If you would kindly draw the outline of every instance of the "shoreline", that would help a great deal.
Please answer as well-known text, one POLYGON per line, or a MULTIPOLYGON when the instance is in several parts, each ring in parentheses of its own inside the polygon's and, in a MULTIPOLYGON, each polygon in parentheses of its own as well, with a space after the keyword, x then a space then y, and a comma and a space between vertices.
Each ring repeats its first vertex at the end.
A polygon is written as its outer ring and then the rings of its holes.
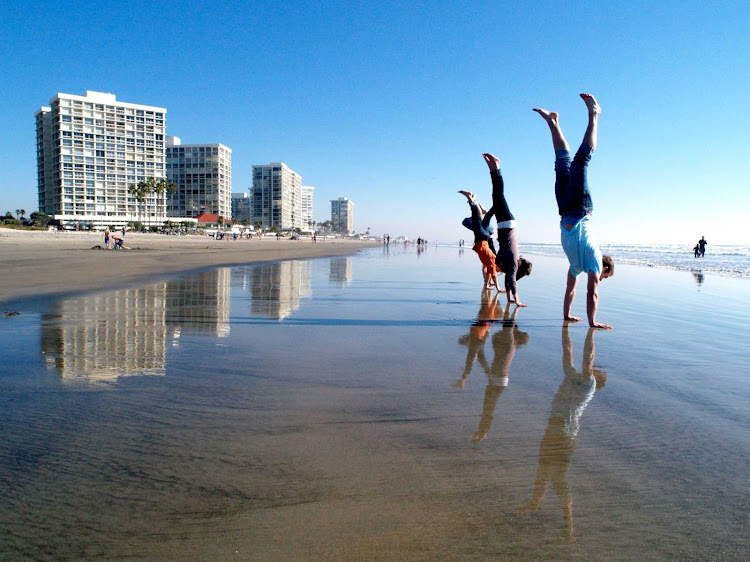
POLYGON ((263 263, 285 260, 351 255, 362 249, 379 246, 378 242, 337 239, 319 240, 316 244, 307 239, 295 241, 287 239, 218 240, 205 236, 172 236, 157 234, 128 232, 125 237, 126 250, 107 250, 95 248, 103 245, 103 234, 99 232, 69 232, 23 231, 0 229, 0 266, 2 273, 0 303, 7 304, 21 300, 119 288, 156 278, 218 267, 263 263))

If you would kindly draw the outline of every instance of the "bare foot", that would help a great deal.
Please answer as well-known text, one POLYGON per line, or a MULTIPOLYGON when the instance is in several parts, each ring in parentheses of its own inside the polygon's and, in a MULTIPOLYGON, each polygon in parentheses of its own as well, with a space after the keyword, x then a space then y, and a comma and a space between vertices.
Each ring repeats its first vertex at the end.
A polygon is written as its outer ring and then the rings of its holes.
POLYGON ((582 98, 586 105, 590 114, 596 116, 598 116, 601 112, 601 108, 597 102, 593 95, 586 93, 581 93, 580 96, 582 98))
POLYGON ((483 156, 488 166, 491 171, 498 170, 500 169, 500 159, 489 153, 482 153, 483 156))
POLYGON ((539 108, 534 108, 533 110, 542 116, 548 123, 557 124, 557 122, 559 115, 557 112, 552 112, 545 109, 539 108))
POLYGON ((458 192, 466 197, 470 200, 474 198, 473 193, 463 190, 459 190, 458 192))

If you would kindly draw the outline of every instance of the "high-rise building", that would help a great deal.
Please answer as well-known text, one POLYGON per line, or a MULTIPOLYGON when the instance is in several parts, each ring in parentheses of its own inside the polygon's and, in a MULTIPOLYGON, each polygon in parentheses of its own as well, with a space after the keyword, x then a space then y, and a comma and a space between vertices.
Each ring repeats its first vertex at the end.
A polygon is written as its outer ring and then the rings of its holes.
POLYGON ((167 213, 170 218, 194 217, 204 212, 215 214, 229 220, 232 214, 231 193, 232 184, 231 165, 232 150, 223 144, 194 144, 182 145, 179 137, 168 136, 166 140, 166 163, 167 177, 177 188, 175 193, 167 195, 167 213))
POLYGON ((312 222, 313 224, 314 204, 314 192, 315 188, 312 186, 302 186, 301 190, 301 227, 303 231, 312 231, 313 229, 312 222))
POLYGON ((252 212, 251 199, 247 193, 241 192, 239 193, 231 193, 232 215, 232 221, 235 223, 240 223, 244 220, 248 220, 248 223, 252 223, 252 212))
POLYGON ((353 213, 354 203, 346 198, 344 197, 340 197, 335 200, 331 200, 331 220, 332 226, 335 231, 342 231, 352 235, 354 232, 353 213))
POLYGON ((289 229, 302 228, 302 212, 301 205, 302 177, 282 162, 277 162, 264 165, 253 165, 253 181, 252 194, 253 222, 259 222, 264 228, 277 227, 281 229, 289 229))
POLYGON ((40 108, 36 113, 38 189, 39 210, 68 228, 77 224, 81 227, 123 226, 132 221, 140 220, 147 224, 162 224, 166 216, 166 194, 149 193, 141 203, 127 191, 129 186, 153 177, 158 180, 165 178, 165 108, 116 101, 115 94, 87 91, 83 96, 59 93, 50 102, 50 106, 40 108))

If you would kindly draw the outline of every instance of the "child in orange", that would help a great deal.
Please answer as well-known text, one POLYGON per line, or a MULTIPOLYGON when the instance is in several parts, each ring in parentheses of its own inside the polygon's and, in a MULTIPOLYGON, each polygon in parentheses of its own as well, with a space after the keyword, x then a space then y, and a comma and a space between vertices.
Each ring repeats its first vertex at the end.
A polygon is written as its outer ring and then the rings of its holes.
POLYGON ((493 285, 498 292, 504 292, 499 287, 497 279, 497 273, 498 271, 495 260, 495 253, 490 245, 492 230, 489 224, 492 217, 492 213, 486 213, 471 192, 465 191, 458 191, 466 197, 471 210, 471 217, 464 220, 463 224, 474 232, 474 245, 472 249, 478 254, 479 258, 483 265, 484 289, 489 291, 493 285), (480 220, 480 214, 485 216, 480 220))

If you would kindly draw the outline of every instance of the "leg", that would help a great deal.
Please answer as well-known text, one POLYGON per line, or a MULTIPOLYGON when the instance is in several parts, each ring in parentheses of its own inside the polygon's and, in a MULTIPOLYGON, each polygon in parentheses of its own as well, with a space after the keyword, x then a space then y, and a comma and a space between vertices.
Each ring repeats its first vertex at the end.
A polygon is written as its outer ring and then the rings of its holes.
POLYGON ((584 136, 583 143, 589 146, 594 150, 596 147, 598 131, 598 118, 601 112, 601 109, 593 95, 587 93, 583 93, 579 95, 583 100, 588 110, 588 125, 584 136))
POLYGON ((553 148, 556 152, 559 150, 569 150, 569 146, 563 134, 558 121, 559 116, 558 113, 539 108, 534 108, 533 110, 538 113, 544 118, 548 125, 552 136, 553 148))
POLYGON ((565 215, 570 205, 569 201, 570 197, 569 189, 571 157, 570 159, 569 146, 565 138, 559 125, 558 114, 544 109, 536 108, 534 110, 544 118, 548 125, 552 135, 553 147, 555 151, 555 172, 556 176, 555 187, 555 193, 558 206, 558 211, 561 216, 565 215))
POLYGON ((504 183, 500 169, 500 160, 493 155, 488 153, 483 153, 483 156, 490 170, 492 185, 492 190, 493 206, 491 210, 488 214, 493 213, 498 223, 515 219, 511 213, 504 195, 504 183))
POLYGON ((592 94, 579 94, 586 105, 588 112, 588 125, 582 143, 575 156, 570 166, 570 175, 568 191, 568 207, 565 213, 570 213, 574 219, 579 218, 593 212, 593 205, 587 181, 587 167, 597 143, 598 125, 598 117, 602 111, 592 94))

